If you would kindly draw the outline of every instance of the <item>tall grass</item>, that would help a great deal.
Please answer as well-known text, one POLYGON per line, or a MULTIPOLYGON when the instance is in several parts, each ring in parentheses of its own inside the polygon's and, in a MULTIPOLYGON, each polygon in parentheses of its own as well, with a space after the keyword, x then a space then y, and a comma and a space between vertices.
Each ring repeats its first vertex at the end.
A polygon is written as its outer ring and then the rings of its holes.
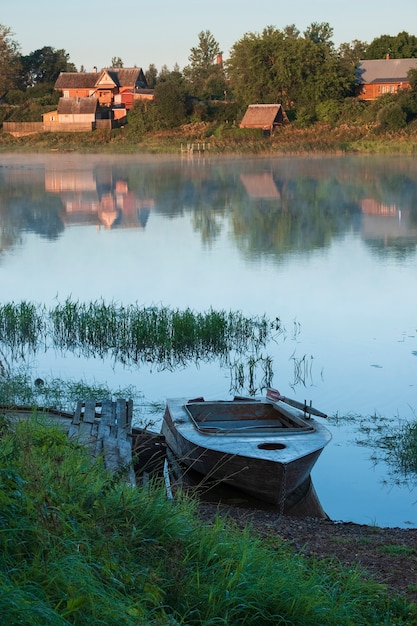
POLYGON ((187 308, 183 311, 166 307, 142 307, 136 304, 124 306, 97 300, 86 304, 67 300, 48 312, 54 349, 78 351, 85 356, 106 356, 127 364, 152 362, 165 369, 172 369, 190 362, 207 361, 217 356, 228 363, 231 350, 241 354, 248 351, 257 353, 272 338, 273 334, 281 330, 279 320, 273 324, 265 317, 247 317, 238 312, 215 311, 211 309, 205 313, 197 313, 187 308))
POLYGON ((42 133, 25 137, 13 137, 5 133, 0 133, 0 152, 50 152, 51 149, 64 152, 70 150, 82 153, 125 153, 180 154, 182 144, 189 142, 210 142, 210 149, 207 155, 226 154, 301 154, 334 153, 381 153, 416 154, 417 148, 415 128, 410 124, 405 130, 384 132, 378 125, 367 123, 360 119, 336 125, 326 123, 316 123, 306 128, 291 124, 275 130, 271 138, 264 137, 262 131, 256 132, 216 123, 208 123, 202 128, 193 124, 170 130, 147 133, 137 142, 121 129, 110 131, 98 131, 86 133, 42 133))
POLYGON ((86 451, 70 441, 58 427, 49 424, 40 416, 12 425, 2 420, 0 432, 0 613, 3 623, 9 626, 20 624, 39 626, 71 624, 78 625, 182 625, 255 624, 332 625, 373 624, 412 624, 417 618, 416 609, 407 605, 403 599, 390 597, 385 587, 368 580, 355 568, 346 569, 335 561, 322 562, 309 560, 277 538, 272 546, 262 542, 248 527, 244 533, 219 516, 213 523, 201 521, 195 501, 184 499, 170 502, 157 482, 143 489, 120 483, 107 473, 99 459, 92 465, 86 451))
POLYGON ((255 369, 260 371, 266 387, 272 380, 271 357, 260 354, 262 350, 283 331, 279 318, 271 321, 265 316, 248 317, 239 312, 210 310, 202 313, 189 309, 181 310, 164 307, 143 307, 136 304, 123 305, 101 300, 84 303, 68 299, 50 309, 30 303, 0 305, 0 349, 4 357, 6 349, 12 361, 25 357, 29 351, 34 354, 41 344, 44 349, 54 349, 64 354, 70 352, 88 358, 92 357, 106 359, 128 366, 151 365, 159 369, 172 371, 188 365, 217 360, 222 367, 240 368, 241 372, 235 380, 243 378, 251 388, 255 388, 255 369))
POLYGON ((33 303, 23 301, 19 303, 6 303, 0 307, 0 342, 10 349, 13 358, 19 357, 23 358, 30 352, 35 353, 39 347, 41 342, 45 340, 45 330, 44 309, 33 303))

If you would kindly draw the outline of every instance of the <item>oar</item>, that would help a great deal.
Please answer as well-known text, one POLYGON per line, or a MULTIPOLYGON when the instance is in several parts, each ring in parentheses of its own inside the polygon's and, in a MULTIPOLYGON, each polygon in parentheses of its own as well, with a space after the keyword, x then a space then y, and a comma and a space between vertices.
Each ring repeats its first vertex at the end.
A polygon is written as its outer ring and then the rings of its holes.
POLYGON ((301 410, 319 417, 327 418, 326 414, 313 407, 305 402, 303 403, 286 397, 281 395, 278 390, 270 388, 268 387, 266 397, 274 401, 281 401, 301 410))
POLYGON ((319 417, 328 418, 326 414, 311 406, 286 397, 282 396, 280 398, 281 401, 301 410, 319 417))

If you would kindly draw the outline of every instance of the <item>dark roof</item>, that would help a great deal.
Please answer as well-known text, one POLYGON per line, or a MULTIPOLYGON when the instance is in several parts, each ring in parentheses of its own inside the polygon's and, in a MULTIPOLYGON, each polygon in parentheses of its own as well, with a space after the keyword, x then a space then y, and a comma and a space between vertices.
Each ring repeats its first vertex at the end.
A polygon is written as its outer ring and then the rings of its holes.
POLYGON ((147 87, 146 79, 141 68, 105 68, 98 72, 61 72, 58 77, 54 87, 56 90, 73 89, 87 89, 94 90, 99 82, 104 79, 106 72, 117 87, 129 86, 134 87, 134 86, 147 87))
POLYGON ((97 108, 98 101, 95 97, 75 98, 68 98, 60 97, 58 105, 58 114, 86 114, 95 113, 97 108))
POLYGON ((281 104, 255 104, 253 105, 249 105, 245 114, 240 124, 240 128, 269 128, 276 124, 288 122, 288 119, 283 109, 281 104))
POLYGON ((410 69, 417 69, 417 58, 409 58, 407 59, 390 59, 368 60, 363 60, 359 61, 356 73, 357 82, 363 84, 377 83, 404 82, 408 81, 407 74, 410 69))
POLYGON ((90 73, 82 72, 61 72, 59 75, 55 84, 55 89, 59 90, 70 89, 94 89, 99 76, 97 72, 88 72, 90 73))
POLYGON ((107 71, 112 78, 119 87, 129 86, 133 86, 139 81, 140 83, 143 79, 143 73, 141 68, 104 68, 103 71, 107 71))

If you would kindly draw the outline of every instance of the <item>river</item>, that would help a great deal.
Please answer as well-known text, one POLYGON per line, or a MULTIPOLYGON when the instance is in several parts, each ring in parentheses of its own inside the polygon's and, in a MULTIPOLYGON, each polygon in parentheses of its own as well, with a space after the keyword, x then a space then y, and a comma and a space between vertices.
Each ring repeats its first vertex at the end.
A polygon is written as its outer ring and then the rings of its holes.
MULTIPOLYGON (((25 300, 52 306, 70 297, 81 302, 99 300, 205 311, 211 308, 279 318, 285 330, 268 349, 273 358, 274 385, 286 396, 309 401, 332 417, 328 422, 334 436, 313 470, 313 481, 323 506, 332 519, 401 527, 417 526, 417 508, 413 480, 400 485, 389 464, 375 460, 376 451, 369 443, 368 425, 388 430, 415 417, 417 358, 416 278, 417 274, 417 165, 414 158, 397 156, 251 157, 79 155, 72 153, 39 155, 0 154, 0 303, 25 300)), ((173 371, 159 371, 154 367, 126 368, 119 364, 49 351, 34 356, 29 364, 36 375, 104 381, 113 387, 133 384, 149 402, 177 396, 227 398, 230 394, 230 374, 214 362, 173 371)))

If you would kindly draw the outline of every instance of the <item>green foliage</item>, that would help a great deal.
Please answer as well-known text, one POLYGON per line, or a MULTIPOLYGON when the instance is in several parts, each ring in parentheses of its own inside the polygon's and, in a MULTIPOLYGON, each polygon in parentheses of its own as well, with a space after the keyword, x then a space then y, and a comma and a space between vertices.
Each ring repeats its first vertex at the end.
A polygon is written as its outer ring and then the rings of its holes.
POLYGON ((147 112, 149 104, 143 101, 137 101, 127 115, 127 124, 126 133, 130 140, 131 139, 140 140, 149 129, 147 123, 147 112))
POLYGON ((390 102, 383 107, 379 110, 377 116, 377 120, 379 123, 382 130, 387 131, 396 131, 401 129, 405 127, 407 123, 406 120, 406 114, 398 103, 394 102, 390 102))
POLYGON ((398 459, 402 473, 408 475, 412 474, 417 476, 417 423, 415 422, 405 424, 396 434, 395 432, 396 450, 395 458, 398 459))
POLYGON ((191 53, 189 57, 190 64, 184 68, 184 76, 188 84, 188 89, 190 94, 204 100, 204 99, 223 98, 228 88, 221 59, 222 53, 218 43, 210 31, 206 30, 199 33, 199 46, 191 48, 191 53))
POLYGON ((145 76, 147 84, 150 89, 154 88, 157 82, 158 74, 157 68, 154 64, 150 64, 148 70, 145 71, 145 76))
POLYGON ((316 106, 316 110, 317 118, 320 121, 329 123, 334 124, 339 120, 341 113, 342 107, 342 103, 338 101, 332 100, 327 100, 320 103, 316 106))
POLYGON ((119 57, 113 56, 115 57, 112 57, 110 65, 111 68, 123 68, 124 66, 124 64, 121 58, 119 57))
POLYGON ((45 96, 45 101, 43 98, 26 100, 21 106, 15 107, 9 111, 8 121, 21 122, 41 122, 44 114, 50 111, 53 106, 56 106, 56 103, 51 103, 51 96, 45 96))
POLYGON ((21 57, 22 71, 21 82, 23 87, 32 87, 38 83, 45 83, 54 84, 59 76, 60 72, 71 72, 76 71, 75 65, 70 62, 68 53, 63 49, 57 50, 49 46, 45 46, 42 48, 34 51, 29 54, 21 57))
POLYGON ((311 106, 300 106, 296 112, 296 121, 297 125, 303 128, 307 126, 312 125, 317 119, 315 108, 311 106))
POLYGON ((145 626, 220 624, 316 624, 322 626, 361 624, 389 625, 415 623, 416 611, 401 598, 391 598, 384 587, 364 578, 357 568, 342 568, 336 561, 321 562, 308 559, 277 539, 271 548, 248 528, 243 532, 220 517, 210 524, 199 519, 195 502, 187 499, 167 500, 164 490, 155 483, 144 489, 125 485, 105 471, 99 459, 93 463, 85 450, 69 440, 65 433, 35 413, 32 418, 11 425, 4 419, 1 430, 0 464, 0 613, 5 624, 39 626, 71 624, 145 626))
POLYGON ((332 38, 334 33, 333 29, 328 22, 324 23, 313 22, 305 31, 304 34, 305 37, 310 39, 316 44, 324 44, 331 47, 333 46, 332 38))
POLYGON ((12 39, 13 35, 11 29, 0 24, 0 99, 6 94, 8 90, 16 88, 18 85, 18 79, 21 68, 21 64, 18 44, 12 39))
POLYGON ((281 31, 269 26, 260 34, 248 33, 232 47, 227 67, 227 71, 234 95, 239 104, 244 105, 256 102, 269 103, 280 102, 287 111, 294 107, 297 112, 297 117, 307 121, 311 114, 306 111, 314 112, 317 104, 327 99, 339 100, 351 93, 354 76, 354 68, 341 59, 336 52, 330 39, 332 31, 328 24, 313 23, 302 38, 293 26, 281 31), (302 107, 303 113, 298 112, 302 107))
POLYGON ((363 117, 367 107, 367 103, 364 102, 355 97, 351 97, 343 100, 341 104, 340 115, 340 121, 343 123, 357 123, 363 121, 363 117))
POLYGON ((64 304, 59 304, 49 311, 30 303, 0 305, 0 347, 9 357, 10 362, 25 358, 36 351, 40 345, 64 352, 68 351, 87 357, 109 358, 124 365, 145 365, 153 364, 162 369, 172 370, 190 363, 210 362, 217 359, 221 366, 234 370, 238 367, 249 372, 241 382, 249 385, 249 394, 270 385, 272 377, 270 357, 260 356, 260 352, 282 329, 278 319, 271 322, 265 317, 246 317, 238 312, 215 311, 211 310, 205 313, 195 313, 189 309, 182 311, 161 307, 140 307, 136 305, 120 306, 102 301, 83 304, 67 299, 64 304), (252 364, 255 360, 261 378, 258 383, 255 379, 252 364))
POLYGON ((175 128, 185 122, 185 94, 180 84, 173 80, 167 80, 156 84, 154 95, 155 115, 159 123, 159 128, 175 128))
POLYGON ((21 104, 26 100, 26 96, 25 92, 18 89, 12 89, 7 92, 5 99, 4 97, 4 99, 5 103, 12 105, 17 105, 21 104))
POLYGON ((362 41, 356 39, 349 43, 346 42, 341 44, 338 49, 338 54, 342 61, 345 64, 352 69, 356 68, 359 61, 366 58, 365 54, 368 47, 368 44, 362 41))
POLYGON ((411 88, 413 92, 417 92, 417 69, 414 68, 409 70, 408 74, 408 78, 410 85, 411 88))
POLYGON ((407 31, 402 31, 395 36, 383 35, 376 38, 370 43, 362 59, 382 59, 389 55, 393 58, 413 58, 417 57, 417 37, 406 32, 407 31))

